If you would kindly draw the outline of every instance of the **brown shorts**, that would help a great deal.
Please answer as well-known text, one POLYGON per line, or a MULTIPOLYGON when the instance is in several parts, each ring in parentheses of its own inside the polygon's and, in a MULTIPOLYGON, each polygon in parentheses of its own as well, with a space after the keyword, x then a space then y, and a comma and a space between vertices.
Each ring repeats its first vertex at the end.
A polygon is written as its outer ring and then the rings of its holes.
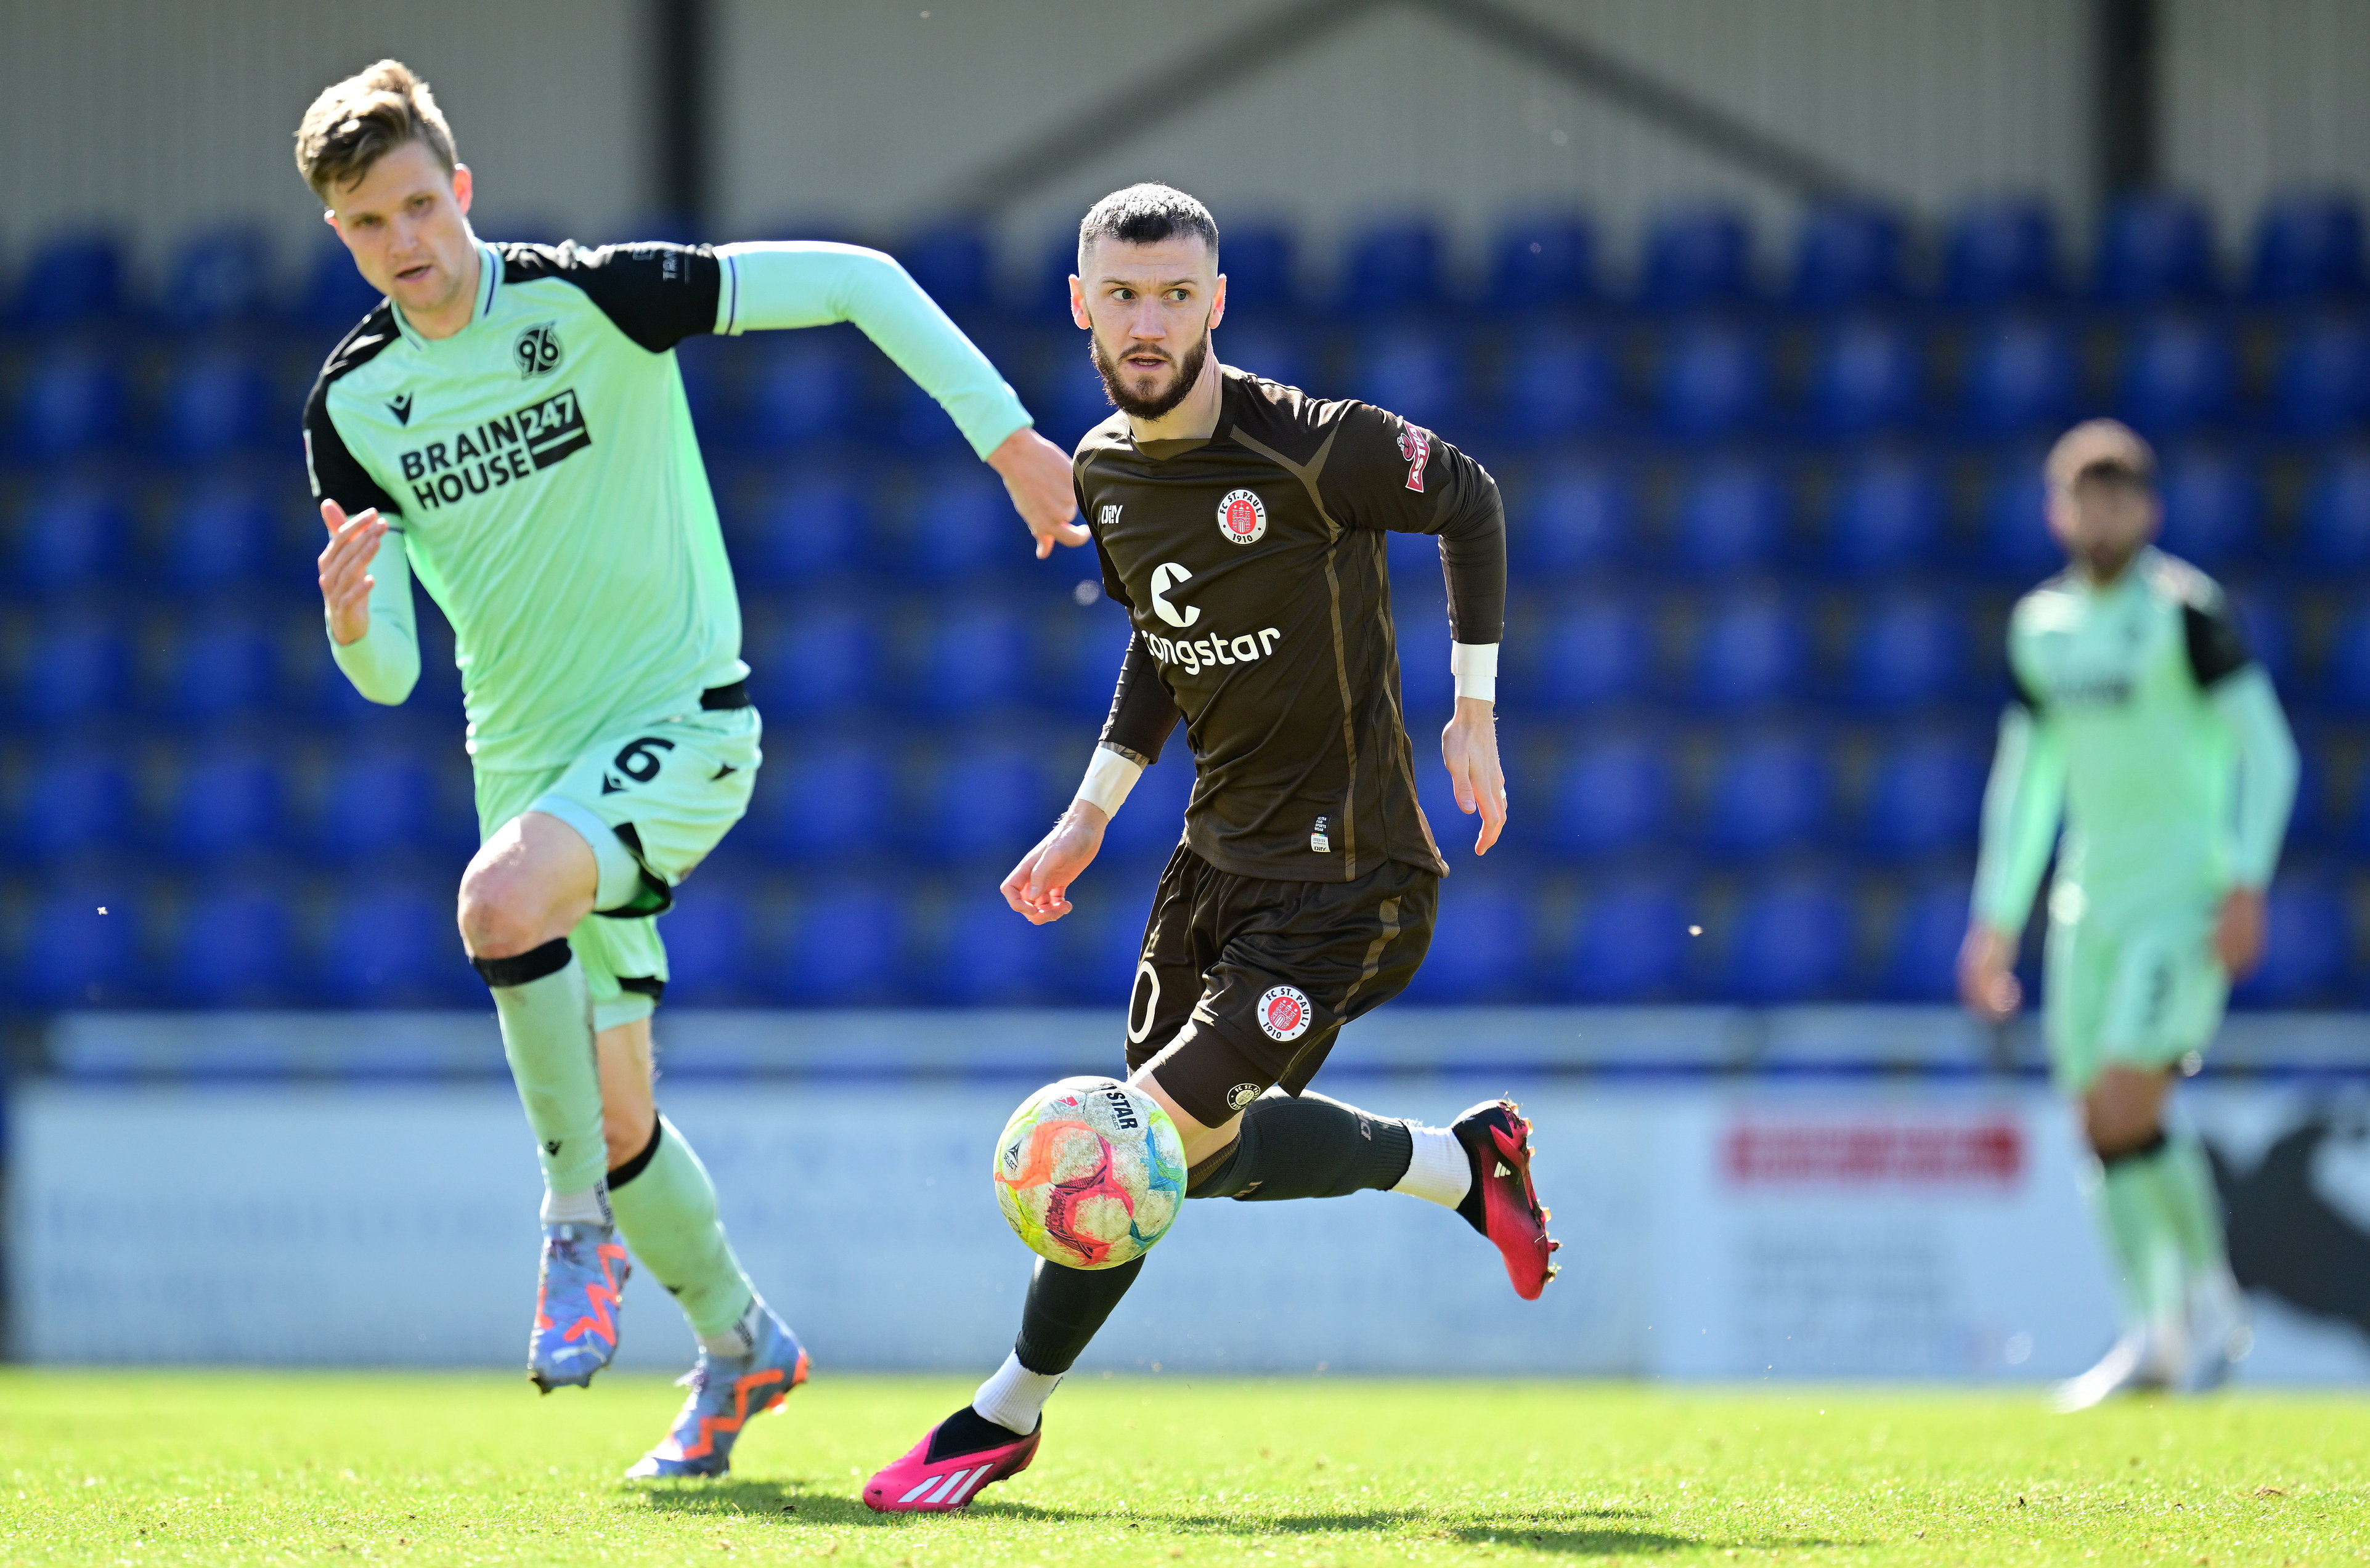
POLYGON ((1203 1126, 1222 1126, 1272 1084, 1297 1096, 1320 1068, 1342 1025, 1399 993, 1412 979, 1428 949, 1438 904, 1438 875, 1425 868, 1391 861, 1355 883, 1292 881, 1239 876, 1222 871, 1180 843, 1163 873, 1145 933, 1127 1019, 1126 1062, 1131 1072, 1151 1062, 1162 1089, 1203 1126))

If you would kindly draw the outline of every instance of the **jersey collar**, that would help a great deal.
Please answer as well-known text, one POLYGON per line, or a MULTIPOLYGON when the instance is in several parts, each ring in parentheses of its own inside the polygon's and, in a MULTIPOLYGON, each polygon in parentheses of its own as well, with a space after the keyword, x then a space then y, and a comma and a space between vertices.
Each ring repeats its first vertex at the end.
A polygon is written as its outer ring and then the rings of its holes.
POLYGON ((1243 373, 1222 364, 1220 410, 1216 425, 1207 437, 1156 441, 1136 441, 1130 428, 1130 441, 1139 454, 1156 462, 1165 461, 1204 447, 1222 443, 1229 440, 1236 419, 1236 404, 1240 395, 1238 383, 1243 373))
MULTIPOLYGON (((463 337, 491 313, 501 283, 504 264, 500 255, 490 244, 472 238, 480 259, 480 275, 475 307, 469 324, 454 336, 454 339, 463 337)), ((390 301, 391 314, 399 334, 408 344, 416 349, 426 349, 433 346, 416 332, 399 305, 390 301)))

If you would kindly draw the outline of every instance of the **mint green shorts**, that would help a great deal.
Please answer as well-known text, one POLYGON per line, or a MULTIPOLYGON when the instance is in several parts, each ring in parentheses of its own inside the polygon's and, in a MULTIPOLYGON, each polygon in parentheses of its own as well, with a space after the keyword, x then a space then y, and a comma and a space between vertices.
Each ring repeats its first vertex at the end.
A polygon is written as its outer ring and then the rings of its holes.
POLYGON ((525 811, 543 812, 570 825, 592 848, 600 873, 593 912, 569 933, 569 943, 586 974, 597 1030, 649 1016, 670 972, 655 918, 673 905, 673 889, 700 864, 747 809, 761 755, 762 723, 754 707, 694 714, 634 728, 597 742, 571 764, 555 770, 477 773, 475 782, 481 841, 525 811))
POLYGON ((2107 929, 2089 920, 2051 921, 2044 954, 2044 1023, 2056 1085, 2070 1095, 2086 1093, 2110 1061, 2146 1069, 2169 1068, 2192 1052, 2203 1053, 2221 1024, 2228 991, 2228 977, 2210 949, 2214 904, 2169 906, 2150 918, 2107 929))

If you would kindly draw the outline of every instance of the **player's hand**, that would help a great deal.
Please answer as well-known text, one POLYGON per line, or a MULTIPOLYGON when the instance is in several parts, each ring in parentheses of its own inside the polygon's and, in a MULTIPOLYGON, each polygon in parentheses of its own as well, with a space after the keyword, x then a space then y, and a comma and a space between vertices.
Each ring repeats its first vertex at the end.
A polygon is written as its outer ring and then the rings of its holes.
POLYGON ((336 501, 324 499, 319 509, 330 541, 317 558, 318 580, 328 612, 330 635, 339 646, 349 646, 364 636, 369 627, 369 595, 376 580, 366 572, 388 527, 375 509, 368 509, 349 519, 336 501))
POLYGON ((2013 971, 2017 944, 2011 936, 1982 921, 1971 923, 1958 957, 1958 980, 1961 999, 1968 1010, 1985 1022, 1999 1024, 2014 1015, 2022 1004, 2021 986, 2013 971))
POLYGON ((1485 854, 1498 840, 1508 818, 1507 796, 1495 729, 1493 703, 1473 698, 1457 698, 1455 714, 1442 734, 1442 750, 1458 807, 1465 814, 1478 812, 1482 822, 1475 845, 1476 855, 1485 854))
POLYGON ((1075 521, 1077 510, 1070 458, 1030 427, 1023 427, 1004 440, 986 460, 1002 478, 1015 508, 1036 540, 1036 558, 1049 557, 1056 544, 1076 547, 1090 539, 1087 530, 1075 521))
POLYGON ((1075 800, 1048 834, 1020 862, 1000 886, 1008 906, 1036 925, 1047 924, 1066 915, 1073 907, 1066 898, 1067 887, 1098 853, 1110 817, 1102 808, 1086 800, 1075 800))
POLYGON ((2232 888, 2225 897, 2220 907, 2211 942, 2213 952, 2232 982, 2242 981, 2254 972, 2261 961, 2267 936, 2267 914, 2265 894, 2259 888, 2232 888))

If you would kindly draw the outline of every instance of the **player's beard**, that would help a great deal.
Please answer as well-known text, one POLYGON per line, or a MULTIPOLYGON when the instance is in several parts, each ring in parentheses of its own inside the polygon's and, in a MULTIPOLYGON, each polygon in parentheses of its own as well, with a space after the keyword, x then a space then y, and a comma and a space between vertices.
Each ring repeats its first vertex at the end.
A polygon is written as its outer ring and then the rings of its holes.
POLYGON ((1129 391, 1121 379, 1121 368, 1107 356, 1099 335, 1090 333, 1090 357, 1112 405, 1134 419, 1157 420, 1179 406, 1190 394, 1202 373, 1211 347, 1211 336, 1206 325, 1202 335, 1177 363, 1178 373, 1172 383, 1153 397, 1140 397, 1129 391))

